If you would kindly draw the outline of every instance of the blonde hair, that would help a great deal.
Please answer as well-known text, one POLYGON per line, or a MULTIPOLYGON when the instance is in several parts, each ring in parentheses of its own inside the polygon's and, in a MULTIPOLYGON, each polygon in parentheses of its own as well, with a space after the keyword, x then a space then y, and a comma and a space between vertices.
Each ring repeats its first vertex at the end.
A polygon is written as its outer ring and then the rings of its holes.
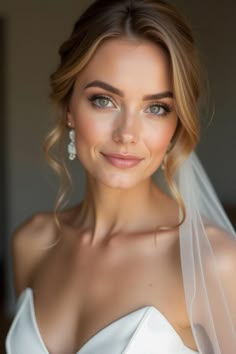
POLYGON ((55 127, 46 138, 44 146, 45 154, 49 163, 62 179, 61 187, 55 206, 55 216, 58 226, 60 226, 57 216, 57 211, 61 205, 66 195, 70 180, 70 176, 64 161, 62 151, 67 130, 66 117, 66 107, 70 98, 77 75, 81 72, 92 57, 100 44, 109 39, 124 37, 131 39, 147 40, 163 48, 168 55, 170 61, 172 73, 174 94, 176 99, 176 107, 179 120, 173 141, 172 148, 169 152, 165 167, 165 176, 172 193, 182 211, 183 222, 185 218, 185 207, 174 180, 174 174, 180 165, 195 147, 199 138, 199 131, 198 102, 200 91, 200 70, 197 52, 191 30, 184 19, 173 6, 161 0, 97 0, 86 10, 75 24, 69 39, 62 44, 59 51, 61 60, 58 68, 51 76, 51 99, 56 104, 58 111, 58 120, 55 127), (56 158, 51 152, 57 144, 59 147, 60 158, 56 158))

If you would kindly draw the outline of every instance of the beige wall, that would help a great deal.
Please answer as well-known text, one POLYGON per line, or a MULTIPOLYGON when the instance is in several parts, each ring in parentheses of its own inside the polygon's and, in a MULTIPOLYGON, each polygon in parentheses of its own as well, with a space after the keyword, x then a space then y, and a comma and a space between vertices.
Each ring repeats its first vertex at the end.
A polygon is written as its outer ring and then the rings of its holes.
MULTIPOLYGON (((42 139, 50 124, 50 108, 48 100, 48 78, 55 66, 58 59, 57 54, 58 45, 67 36, 76 17, 89 1, 83 0, 60 1, 56 0, 45 1, 39 0, 14 0, 8 1, 0 2, 0 15, 5 18, 7 26, 7 44, 6 89, 7 161, 7 173, 8 187, 7 191, 8 221, 6 238, 9 246, 10 235, 15 227, 34 212, 51 209, 53 204, 56 189, 55 180, 45 167, 41 152, 42 139)), ((214 0, 198 1, 176 0, 171 2, 181 6, 193 24, 208 72, 214 100, 216 113, 210 128, 204 133, 204 137, 200 152, 208 171, 220 194, 221 199, 228 203, 236 204, 236 174, 234 158, 236 149, 235 131, 236 127, 235 85, 236 77, 236 47, 235 43, 236 23, 235 19, 236 7, 236 1, 226 0, 223 4, 214 0)), ((8 268, 8 285, 11 290, 8 302, 8 310, 12 309, 13 299, 9 247, 6 253, 8 268)), ((78 189, 78 199, 82 195, 78 189)))

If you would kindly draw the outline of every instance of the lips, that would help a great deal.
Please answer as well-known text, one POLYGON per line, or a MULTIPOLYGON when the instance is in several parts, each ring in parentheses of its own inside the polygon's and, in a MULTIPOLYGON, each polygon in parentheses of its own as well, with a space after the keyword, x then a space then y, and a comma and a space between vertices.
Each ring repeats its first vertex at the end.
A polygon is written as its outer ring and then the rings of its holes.
POLYGON ((102 153, 106 160, 108 162, 114 166, 120 168, 130 168, 135 166, 140 163, 140 162, 144 159, 133 155, 127 154, 112 153, 108 154, 104 154, 102 153))
POLYGON ((107 157, 112 157, 120 159, 129 160, 141 160, 143 159, 136 156, 128 154, 127 154, 111 153, 109 154, 102 154, 107 157))

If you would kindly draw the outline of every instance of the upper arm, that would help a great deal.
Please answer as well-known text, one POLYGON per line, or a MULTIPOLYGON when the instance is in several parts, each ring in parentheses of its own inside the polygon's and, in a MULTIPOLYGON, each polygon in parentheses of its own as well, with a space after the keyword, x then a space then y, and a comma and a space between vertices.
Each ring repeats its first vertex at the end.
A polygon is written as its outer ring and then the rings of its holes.
POLYGON ((230 315, 233 321, 234 329, 236 335, 236 239, 232 239, 224 245, 220 251, 220 255, 221 259, 219 263, 219 267, 221 278, 226 300, 227 300, 230 315))
POLYGON ((52 219, 47 213, 37 214, 32 217, 19 227, 17 228, 12 237, 12 248, 13 268, 13 272, 14 284, 17 297, 25 288, 30 287, 31 280, 33 276, 35 270, 39 264, 46 252, 43 248, 43 244, 45 245, 46 241, 52 236, 52 228, 49 227, 50 221, 52 219))
POLYGON ((214 353, 218 345, 222 349, 222 353, 232 354, 235 353, 236 339, 236 238, 224 231, 216 228, 211 228, 208 234, 213 253, 213 257, 209 257, 207 261, 202 263, 204 273, 203 277, 205 284, 203 288, 201 284, 202 278, 200 279, 196 301, 195 316, 196 320, 195 324, 198 335, 199 342, 203 348, 207 348, 209 353, 214 353))
POLYGON ((231 314, 233 315, 236 321, 236 237, 227 233, 226 231, 213 228, 210 232, 210 237, 209 237, 214 255, 215 262, 213 264, 209 263, 211 269, 219 275, 220 282, 222 286, 224 292, 228 301, 228 304, 231 308, 231 314))
POLYGON ((214 320, 215 330, 217 334, 219 345, 222 349, 222 353, 232 354, 235 353, 236 341, 236 238, 221 230, 215 237, 218 238, 214 249, 213 245, 213 251, 215 255, 216 267, 214 272, 219 278, 219 283, 213 282, 212 292, 210 290, 210 301, 214 320))

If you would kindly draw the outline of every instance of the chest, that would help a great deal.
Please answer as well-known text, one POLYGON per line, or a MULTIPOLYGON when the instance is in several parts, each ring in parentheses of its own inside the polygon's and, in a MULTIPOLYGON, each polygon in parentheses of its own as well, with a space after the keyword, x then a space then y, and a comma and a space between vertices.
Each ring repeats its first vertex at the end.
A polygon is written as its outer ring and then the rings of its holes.
POLYGON ((35 293, 35 311, 38 324, 43 338, 48 345, 56 354, 74 352, 79 348, 100 329, 104 327, 115 319, 119 318, 145 305, 152 305, 162 310, 172 323, 178 323, 180 315, 183 320, 181 275, 173 265, 172 251, 166 246, 160 244, 158 251, 137 240, 136 244, 126 242, 126 248, 121 244, 114 242, 98 249, 89 247, 84 244, 77 245, 71 248, 65 246, 60 248, 47 259, 38 273, 33 286, 35 293))

